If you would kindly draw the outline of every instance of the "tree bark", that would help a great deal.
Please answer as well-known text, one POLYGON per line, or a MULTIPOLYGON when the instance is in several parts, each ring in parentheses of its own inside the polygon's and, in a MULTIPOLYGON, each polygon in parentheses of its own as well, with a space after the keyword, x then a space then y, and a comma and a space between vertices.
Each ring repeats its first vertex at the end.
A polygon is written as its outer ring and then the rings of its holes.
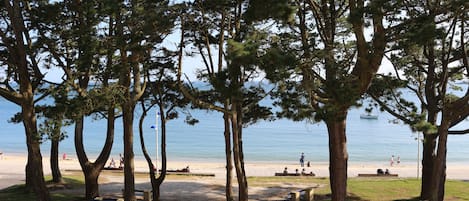
POLYGON ((423 157, 422 158, 422 169, 421 192, 420 199, 423 200, 429 200, 431 197, 431 186, 433 177, 434 155, 434 151, 436 147, 436 135, 434 134, 424 134, 423 148, 422 153, 423 157))
MULTIPOLYGON (((332 194, 332 201, 341 201, 346 200, 347 192, 347 178, 348 158, 348 154, 346 144, 346 120, 340 120, 332 119, 334 120, 325 121, 328 129, 329 137, 330 167, 329 165, 330 178, 330 182, 332 194)), ((347 111, 342 111, 342 112, 346 118, 347 111)))
MULTIPOLYGON (((151 184, 152 190, 152 200, 158 201, 160 196, 160 186, 157 181, 156 176, 158 170, 156 169, 148 152, 145 145, 145 140, 143 134, 143 126, 144 120, 147 115, 147 111, 150 109, 145 108, 145 105, 143 101, 141 101, 142 108, 143 112, 139 120, 139 135, 141 148, 143 153, 144 157, 146 160, 149 170, 149 176, 151 184)), ((162 174, 166 175, 166 166, 164 165, 164 167, 162 167, 162 174)), ((164 161, 163 164, 164 164, 166 163, 164 161)))
POLYGON ((101 170, 97 168, 93 168, 92 166, 88 165, 87 168, 86 168, 83 170, 85 179, 85 190, 86 198, 87 200, 91 200, 96 197, 99 196, 99 186, 98 181, 99 175, 101 170))
MULTIPOLYGON (((9 28, 12 32, 11 35, 14 35, 15 41, 10 44, 7 43, 9 56, 13 58, 11 65, 15 65, 17 69, 16 72, 19 82, 20 93, 8 98, 10 100, 15 99, 15 103, 21 105, 22 111, 23 124, 25 129, 27 150, 28 150, 28 161, 27 161, 25 174, 26 178, 26 188, 34 191, 39 201, 50 201, 50 195, 45 183, 43 171, 42 156, 40 150, 40 136, 38 135, 36 118, 34 106, 34 91, 31 77, 35 77, 39 80, 43 78, 41 74, 30 74, 30 67, 34 68, 38 66, 29 66, 28 62, 28 53, 25 45, 30 43, 23 37, 28 31, 25 26, 22 14, 21 3, 20 1, 4 1, 3 5, 7 10, 8 17, 11 22, 9 28)), ((9 41, 5 38, 2 38, 2 42, 9 41)), ((29 60, 35 60, 35 58, 30 57, 29 60)))
POLYGON ((109 157, 112 149, 114 137, 114 131, 115 115, 113 106, 108 110, 107 133, 105 143, 103 148, 94 163, 90 162, 88 158, 84 149, 83 142, 83 138, 84 118, 83 116, 75 122, 75 138, 74 140, 77 157, 85 177, 85 197, 88 201, 98 196, 99 196, 99 187, 98 180, 100 173, 109 157))
MULTIPOLYGON (((50 201, 50 196, 49 191, 46 186, 44 178, 42 162, 42 156, 40 150, 40 144, 38 140, 37 132, 34 132, 37 128, 29 126, 36 123, 31 123, 31 119, 24 119, 23 121, 25 125, 27 142, 28 154, 28 160, 26 166, 26 187, 31 190, 35 192, 38 201, 50 201)), ((23 108, 23 115, 29 114, 23 108)), ((35 122, 35 118, 33 118, 33 122, 35 122)), ((31 114, 35 112, 31 112, 31 114)))
POLYGON ((438 143, 437 147, 438 147, 436 154, 435 159, 433 166, 433 179, 431 182, 431 196, 430 201, 437 201, 444 200, 444 187, 446 176, 446 168, 447 146, 447 139, 448 135, 449 123, 445 121, 446 117, 442 117, 442 122, 438 129, 438 143))
POLYGON ((162 167, 162 171, 158 178, 157 177, 155 184, 155 188, 158 190, 153 193, 153 197, 155 201, 159 200, 160 196, 160 187, 164 180, 166 176, 167 170, 166 141, 166 119, 165 115, 164 110, 163 111, 164 106, 163 104, 159 104, 160 111, 161 131, 161 149, 162 167))
MULTIPOLYGON (((232 182, 232 176, 233 164, 231 148, 231 142, 230 121, 229 116, 230 115, 225 112, 223 117, 224 121, 224 129, 225 149, 226 169, 226 175, 225 196, 227 201, 234 201, 233 195, 232 182)), ((227 104, 225 104, 225 108, 228 108, 227 104)))
POLYGON ((124 199, 127 201, 136 201, 135 192, 135 185, 134 166, 134 162, 133 139, 133 127, 134 109, 133 105, 130 100, 126 100, 128 101, 122 105, 123 113, 123 124, 124 130, 123 128, 124 135, 123 133, 124 145, 124 199))
POLYGON ((62 183, 62 176, 59 168, 59 164, 58 160, 59 156, 59 140, 57 139, 51 139, 50 161, 50 162, 52 177, 52 181, 55 183, 62 183))
POLYGON ((231 123, 233 135, 233 145, 234 165, 236 170, 239 190, 238 191, 239 198, 237 199, 240 201, 248 201, 248 185, 244 168, 243 162, 242 143, 241 139, 242 125, 240 114, 238 112, 239 103, 238 103, 232 98, 233 103, 232 104, 232 110, 231 123))

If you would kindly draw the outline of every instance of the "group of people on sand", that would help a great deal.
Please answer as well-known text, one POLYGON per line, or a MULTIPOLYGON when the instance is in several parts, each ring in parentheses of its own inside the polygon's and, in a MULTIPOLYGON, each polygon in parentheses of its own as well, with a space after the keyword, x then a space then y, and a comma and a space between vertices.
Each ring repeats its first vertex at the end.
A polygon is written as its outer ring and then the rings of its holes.
POLYGON ((383 175, 383 174, 387 175, 391 174, 389 170, 387 169, 386 168, 384 172, 382 169, 377 169, 377 174, 379 175, 383 175))
MULTIPOLYGON (((293 174, 298 175, 302 175, 315 176, 315 175, 312 171, 308 173, 307 173, 305 168, 303 168, 300 174, 299 169, 295 169, 295 173, 293 174)), ((284 175, 288 175, 289 174, 288 169, 289 168, 285 167, 283 173, 284 175)))
MULTIPOLYGON (((120 161, 118 169, 119 167, 120 169, 124 167, 124 159, 122 155, 123 154, 119 154, 120 161)), ((108 168, 118 168, 116 167, 116 163, 114 159, 114 158, 111 158, 111 160, 109 164, 108 168)))
MULTIPOLYGON (((301 168, 302 166, 302 170, 303 171, 299 172, 299 169, 295 169, 295 173, 293 174, 300 175, 311 175, 315 176, 315 175, 312 171, 308 173, 306 172, 305 165, 305 157, 304 153, 301 153, 299 161, 300 163, 301 168)), ((283 171, 284 176, 285 175, 289 174, 288 169, 286 166, 283 171)), ((306 166, 307 167, 311 167, 311 165, 310 161, 307 161, 306 166)))
MULTIPOLYGON (((392 155, 390 159, 390 166, 394 166, 394 157, 396 156, 392 155)), ((397 165, 399 165, 401 161, 400 160, 400 156, 397 156, 396 166, 397 165)))

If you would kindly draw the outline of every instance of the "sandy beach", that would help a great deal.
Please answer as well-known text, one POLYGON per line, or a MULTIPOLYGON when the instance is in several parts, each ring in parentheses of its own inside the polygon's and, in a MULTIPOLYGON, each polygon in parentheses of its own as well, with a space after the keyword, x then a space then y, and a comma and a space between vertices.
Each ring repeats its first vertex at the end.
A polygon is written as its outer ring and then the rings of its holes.
MULTIPOLYGON (((186 177, 189 179, 183 179, 179 178, 176 180, 166 179, 162 186, 162 199, 169 200, 176 197, 180 200, 186 199, 197 197, 200 199, 224 200, 225 164, 221 162, 179 161, 174 161, 168 160, 168 170, 181 169, 189 165, 191 173, 208 173, 215 174, 215 177, 186 177)), ((392 166, 386 162, 380 163, 357 163, 349 162, 348 173, 349 177, 356 177, 360 173, 376 173, 377 168, 388 169, 391 173, 396 174, 403 178, 417 178, 417 163, 403 163, 392 166)), ((26 156, 16 155, 4 155, 0 162, 0 190, 12 185, 24 183, 24 172, 26 161, 26 156)), ((247 176, 272 176, 277 172, 282 172, 286 166, 291 174, 297 169, 302 170, 302 167, 297 163, 250 162, 246 162, 245 167, 247 176)), ((251 198, 255 199, 258 195, 264 199, 268 196, 271 199, 279 199, 287 194, 292 190, 309 187, 290 184, 286 184, 277 188, 270 188, 266 189, 259 187, 250 187, 251 198)), ((124 177, 122 176, 103 173, 100 178, 101 188, 100 190, 103 195, 111 196, 119 193, 123 186, 124 177)), ((447 164, 447 178, 452 179, 469 180, 468 164, 447 164)), ((318 163, 312 162, 310 167, 304 167, 306 172, 314 172, 317 177, 329 177, 328 163, 318 163)), ((64 175, 68 172, 76 172, 80 170, 79 162, 74 158, 70 158, 66 160, 60 159, 59 165, 64 175)), ((150 188, 149 180, 145 177, 136 177, 136 189, 146 189, 150 188)), ((146 162, 142 160, 135 160, 135 171, 144 173, 148 171, 146 162)), ((50 174, 49 158, 43 158, 44 174, 50 174)))

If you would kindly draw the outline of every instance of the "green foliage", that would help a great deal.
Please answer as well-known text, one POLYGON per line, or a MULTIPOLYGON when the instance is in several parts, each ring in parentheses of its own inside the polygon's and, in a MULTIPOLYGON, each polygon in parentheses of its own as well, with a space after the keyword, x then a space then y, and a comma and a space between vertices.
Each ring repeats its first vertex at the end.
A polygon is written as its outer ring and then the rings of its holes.
POLYGON ((271 48, 267 49, 265 53, 259 59, 260 64, 259 65, 260 68, 265 71, 266 78, 273 82, 281 81, 291 76, 291 73, 298 64, 295 56, 292 52, 286 51, 280 47, 273 44, 271 48))
POLYGON ((274 120, 272 116, 272 108, 270 107, 260 105, 260 101, 267 95, 263 86, 252 86, 242 92, 244 97, 250 97, 244 99, 243 105, 246 106, 243 112, 243 124, 246 128, 249 125, 257 123, 260 120, 274 120))
POLYGON ((436 134, 438 133, 438 129, 437 126, 430 123, 424 120, 422 120, 417 122, 412 125, 411 126, 412 130, 415 131, 420 131, 424 133, 425 134, 436 134))
POLYGON ((285 81, 287 82, 280 82, 276 92, 272 94, 272 98, 279 101, 274 101, 273 105, 281 108, 281 110, 275 114, 281 118, 286 118, 291 119, 295 121, 301 121, 305 119, 311 119, 314 113, 314 109, 312 108, 307 96, 305 90, 301 84, 297 82, 285 81))
POLYGON ((280 20, 285 22, 290 23, 294 21, 294 15, 296 8, 291 5, 289 0, 251 0, 247 9, 245 16, 247 23, 255 21, 260 21, 268 19, 280 20))
MULTIPOLYGON (((241 108, 243 125, 247 126, 261 120, 272 120, 271 108, 260 105, 259 101, 268 96, 262 86, 255 86, 258 78, 262 76, 264 68, 272 64, 266 64, 268 58, 264 57, 270 46, 270 36, 274 35, 270 29, 256 23, 260 21, 277 18, 271 14, 267 15, 266 10, 255 10, 262 6, 260 1, 195 1, 188 10, 185 24, 187 29, 187 39, 202 58, 205 66, 199 70, 198 78, 208 83, 209 87, 192 88, 191 92, 197 99, 223 108, 225 101, 239 103, 241 108), (219 66, 215 61, 220 59, 224 62, 219 66), (214 51, 222 51, 223 58, 219 58, 219 53, 214 51), (222 35, 224 42, 223 46, 219 45, 222 35), (219 33, 223 24, 224 32, 219 33)), ((286 1, 272 1, 272 5, 286 5, 286 1)), ((289 9, 282 7, 274 7, 269 3, 269 9, 289 9)), ((283 10, 283 16, 287 11, 283 10)))

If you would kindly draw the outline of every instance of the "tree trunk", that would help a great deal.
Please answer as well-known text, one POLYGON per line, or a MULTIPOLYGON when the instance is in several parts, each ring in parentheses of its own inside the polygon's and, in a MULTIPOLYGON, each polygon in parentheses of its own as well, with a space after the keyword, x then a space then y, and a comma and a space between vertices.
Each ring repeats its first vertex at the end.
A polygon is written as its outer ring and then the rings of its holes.
POLYGON ((111 107, 108 111, 107 132, 105 144, 99 155, 94 163, 90 162, 88 158, 84 149, 83 142, 83 138, 84 118, 83 116, 75 122, 75 137, 74 139, 76 152, 80 165, 85 176, 85 196, 86 200, 90 200, 98 196, 99 196, 99 187, 98 180, 100 173, 109 157, 110 153, 112 149, 114 137, 114 129, 115 117, 113 105, 111 107))
POLYGON ((431 197, 431 190, 430 192, 433 176, 434 152, 436 148, 436 135, 432 134, 424 134, 423 148, 422 155, 423 153, 422 164, 422 173, 421 188, 421 192, 420 199, 423 200, 429 200, 431 197))
POLYGON ((233 107, 231 119, 232 128, 233 136, 233 145, 234 165, 236 170, 238 183, 239 192, 239 196, 238 201, 248 201, 248 185, 244 168, 243 162, 242 143, 241 139, 242 125, 241 118, 237 115, 242 115, 237 112, 237 108, 240 106, 233 100, 232 107, 233 107))
MULTIPOLYGON (((149 154, 146 148, 145 144, 145 140, 143 134, 143 126, 144 120, 147 115, 147 110, 143 101, 141 102, 143 112, 139 120, 139 135, 141 148, 149 169, 149 176, 151 184, 152 190, 152 200, 157 201, 159 200, 160 194, 160 188, 159 190, 160 185, 158 183, 156 178, 156 174, 155 167, 149 154)), ((162 174, 166 174, 166 166, 164 165, 164 167, 162 167, 162 174)), ((163 164, 164 164, 166 163, 164 161, 163 164)), ((157 129, 159 128, 154 128, 157 129)))
POLYGON ((133 139, 133 119, 134 115, 133 114, 134 110, 133 105, 130 100, 126 100, 128 101, 122 105, 123 109, 123 122, 124 132, 123 136, 124 140, 124 199, 127 201, 136 201, 135 194, 135 187, 134 166, 134 162, 133 139))
POLYGON ((431 196, 430 201, 437 201, 444 200, 444 188, 446 176, 446 168, 447 146, 447 139, 448 135, 449 123, 443 121, 447 118, 443 117, 442 122, 438 129, 438 148, 436 153, 435 160, 433 166, 433 179, 431 183, 431 196))
POLYGON ((50 161, 50 162, 52 177, 52 181, 55 183, 62 183, 62 176, 59 168, 59 164, 58 160, 59 156, 59 140, 57 139, 51 139, 50 161))
POLYGON ((37 197, 37 201, 50 201, 50 195, 45 183, 43 171, 42 160, 42 156, 40 152, 40 145, 36 137, 31 136, 27 136, 28 157, 28 161, 26 165, 26 187, 34 191, 37 197))
POLYGON ((99 196, 99 187, 98 180, 101 169, 96 168, 90 165, 88 165, 86 166, 88 167, 83 170, 85 178, 85 188, 86 200, 91 200, 96 197, 99 196))
MULTIPOLYGON (((329 168, 330 176, 330 182, 332 194, 332 201, 341 201, 346 200, 347 192, 347 179, 348 157, 347 149, 346 144, 346 120, 338 120, 334 119, 329 121, 325 121, 328 129, 329 139, 330 164, 329 168)), ((343 110, 343 117, 346 117, 347 112, 343 110)))
MULTIPOLYGON (((231 148, 231 138, 230 125, 229 114, 225 113, 223 117, 224 121, 224 130, 225 148, 226 168, 226 184, 225 188, 226 198, 227 201, 234 201, 233 195, 232 182, 232 176, 233 164, 231 148)), ((229 107, 225 105, 225 109, 229 107)))
POLYGON ((156 187, 154 188, 158 189, 154 192, 153 196, 155 201, 158 201, 160 197, 160 187, 164 180, 166 176, 167 163, 166 150, 166 116, 165 118, 163 107, 164 109, 164 105, 160 104, 159 106, 160 110, 161 132, 161 153, 162 163, 161 168, 162 166, 162 171, 158 178, 157 178, 155 183, 156 187))
MULTIPOLYGON (((31 79, 34 75, 39 81, 43 78, 41 74, 37 75, 31 74, 31 68, 34 69, 38 66, 30 66, 27 61, 35 60, 34 56, 28 58, 27 44, 32 45, 24 38, 24 34, 30 31, 26 29, 23 14, 28 15, 24 13, 21 6, 22 2, 18 1, 4 1, 3 5, 8 12, 2 13, 2 17, 7 18, 7 14, 10 21, 8 33, 15 39, 10 44, 6 44, 8 46, 8 55, 13 58, 8 65, 15 66, 16 70, 15 73, 19 82, 20 93, 17 95, 21 97, 16 99, 15 103, 21 105, 22 111, 23 124, 25 129, 27 150, 28 150, 28 158, 25 171, 26 181, 26 189, 34 191, 39 201, 50 201, 50 195, 45 183, 43 171, 42 156, 40 150, 40 136, 38 135, 36 118, 34 104, 34 91, 31 79)), ((6 42, 5 38, 2 36, 2 42, 6 42)))
POLYGON ((36 118, 34 112, 34 104, 31 97, 27 104, 22 103, 22 109, 23 123, 25 128, 27 148, 28 150, 28 160, 26 166, 26 187, 31 190, 35 192, 38 201, 50 201, 50 195, 45 183, 43 171, 42 156, 40 150, 39 136, 37 130, 36 122, 36 118))

